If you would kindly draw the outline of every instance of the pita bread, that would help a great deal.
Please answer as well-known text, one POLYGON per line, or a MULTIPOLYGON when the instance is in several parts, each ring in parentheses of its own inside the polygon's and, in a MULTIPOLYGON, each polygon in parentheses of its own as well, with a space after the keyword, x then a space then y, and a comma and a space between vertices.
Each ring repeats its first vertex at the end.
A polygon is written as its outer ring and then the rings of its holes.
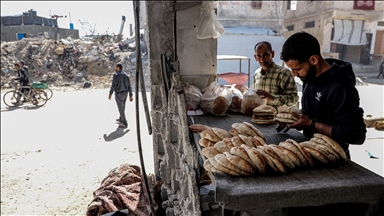
POLYGON ((215 143, 216 142, 213 142, 207 139, 203 138, 202 137, 199 141, 199 145, 203 147, 213 147, 215 143))
POLYGON ((276 166, 274 162, 273 162, 271 157, 266 153, 265 154, 264 150, 259 147, 254 149, 259 152, 262 156, 263 155, 264 158, 269 167, 276 172, 279 172, 279 170, 276 166))
POLYGON ((295 141, 291 139, 287 139, 286 142, 290 142, 297 146, 297 147, 305 158, 311 167, 312 165, 313 167, 313 161, 309 153, 300 145, 295 141))
POLYGON ((310 141, 306 141, 299 144, 302 145, 300 146, 311 148, 317 151, 318 151, 324 155, 329 161, 334 162, 338 161, 339 160, 339 156, 330 148, 324 145, 313 143, 315 142, 310 141))
POLYGON ((271 124, 275 124, 275 119, 268 120, 260 119, 254 119, 254 117, 251 121, 256 124, 263 125, 271 124))
POLYGON ((256 132, 255 132, 250 128, 244 124, 242 123, 233 123, 232 126, 232 128, 234 128, 240 133, 238 134, 242 134, 248 136, 253 136, 257 135, 256 132))
POLYGON ((222 166, 234 171, 243 175, 250 176, 251 174, 244 171, 240 169, 236 166, 231 163, 224 154, 219 154, 215 156, 215 160, 222 166))
POLYGON ((232 138, 224 138, 222 141, 226 144, 229 149, 233 148, 234 147, 235 147, 232 142, 231 139, 232 138))
POLYGON ((232 137, 230 133, 227 131, 223 129, 219 128, 212 128, 212 130, 221 140, 225 138, 230 138, 232 137))
POLYGON ((259 171, 258 171, 260 174, 264 174, 266 171, 267 164, 265 158, 264 160, 264 156, 261 153, 256 150, 256 148, 251 148, 244 144, 242 146, 245 151, 246 151, 254 166, 256 166, 259 171))
POLYGON ((236 129, 232 128, 229 132, 232 136, 238 136, 239 134, 239 133, 236 129))
MULTIPOLYGON (((256 168, 252 161, 248 155, 245 149, 242 147, 234 146, 236 147, 231 148, 230 153, 233 155, 239 156, 240 157, 248 162, 255 168, 256 168)), ((247 146, 248 145, 242 144, 243 147, 243 145, 247 146)))
POLYGON ((204 162, 203 166, 206 171, 211 172, 213 171, 211 171, 213 167, 213 166, 209 161, 207 158, 204 162))
POLYGON ((251 147, 254 147, 254 145, 251 138, 241 134, 239 134, 240 139, 247 145, 251 147))
POLYGON ((278 146, 276 145, 268 145, 268 147, 272 149, 278 156, 284 164, 285 165, 290 168, 293 169, 295 168, 295 163, 282 151, 278 148, 274 146, 278 146))
POLYGON ((304 148, 310 155, 318 160, 324 164, 328 164, 328 161, 326 157, 318 151, 315 150, 311 148, 305 147, 304 148))
POLYGON ((341 146, 335 141, 329 137, 323 134, 316 133, 313 135, 317 138, 320 138, 327 142, 331 147, 337 154, 339 156, 345 161, 347 161, 347 157, 345 152, 341 146))
POLYGON ((292 124, 296 122, 295 120, 291 119, 282 118, 276 117, 275 120, 276 123, 281 124, 285 124, 289 123, 287 124, 292 124))
POLYGON ((217 142, 214 146, 215 149, 221 153, 227 152, 231 151, 230 150, 227 146, 223 141, 218 141, 220 142, 217 142))
POLYGON ((233 136, 231 140, 234 146, 239 146, 239 147, 243 144, 245 144, 239 136, 233 136))
POLYGON ((218 154, 220 154, 219 150, 218 152, 214 147, 208 147, 204 148, 201 150, 204 157, 205 156, 207 158, 211 158, 218 154))
POLYGON ((267 105, 264 104, 254 108, 253 111, 254 114, 257 115, 273 115, 275 116, 277 112, 277 111, 274 107, 267 105))
POLYGON ((288 156, 290 160, 294 163, 296 167, 300 167, 301 163, 300 165, 300 160, 296 154, 295 154, 291 151, 281 146, 273 144, 269 145, 277 148, 281 151, 287 156, 288 156))
POLYGON ((211 130, 205 130, 200 133, 201 138, 204 138, 209 140, 213 142, 217 142, 222 140, 210 129, 211 130))
POLYGON ((229 152, 225 152, 224 154, 226 157, 232 164, 240 169, 245 172, 250 173, 254 173, 255 171, 253 167, 252 167, 250 163, 238 156, 230 154, 229 152))
POLYGON ((289 113, 278 113, 276 116, 276 118, 289 119, 295 121, 295 122, 298 121, 298 118, 289 113))
POLYGON ((283 105, 278 107, 277 108, 278 113, 288 113, 292 114, 294 112, 298 112, 298 110, 292 106, 283 105))
POLYGON ((202 132, 202 131, 211 129, 211 127, 205 125, 199 124, 193 124, 189 126, 189 129, 194 132, 202 132))
POLYGON ((243 122, 243 124, 244 124, 250 128, 260 137, 265 141, 265 135, 264 137, 263 133, 250 123, 246 122, 243 122))
POLYGON ((299 149, 298 148, 297 146, 289 142, 281 142, 280 141, 279 146, 283 147, 292 152, 298 157, 300 161, 300 165, 303 166, 308 166, 307 160, 306 159, 299 149))
POLYGON ((216 158, 209 158, 209 162, 213 165, 215 169, 224 173, 235 176, 241 176, 241 174, 227 168, 220 165, 215 159, 216 158))
POLYGON ((318 138, 314 137, 309 140, 318 144, 327 145, 329 145, 327 142, 320 138, 318 138))
POLYGON ((258 145, 256 144, 262 144, 257 146, 263 146, 268 144, 260 137, 256 136, 254 136, 252 140, 254 143, 254 144, 258 145))

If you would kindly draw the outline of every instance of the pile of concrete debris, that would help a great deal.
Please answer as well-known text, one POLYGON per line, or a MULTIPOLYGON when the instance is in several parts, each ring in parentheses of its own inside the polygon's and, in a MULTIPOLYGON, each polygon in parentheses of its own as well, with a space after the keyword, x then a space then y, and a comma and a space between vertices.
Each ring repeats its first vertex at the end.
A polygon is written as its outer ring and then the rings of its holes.
MULTIPOLYGON (((53 39, 37 38, 23 38, 22 40, 11 42, 1 42, 1 88, 8 88, 13 78, 17 75, 13 65, 21 60, 23 60, 28 68, 28 72, 32 81, 39 82, 46 82, 49 86, 56 87, 67 86, 80 87, 86 82, 91 82, 93 87, 98 87, 102 88, 109 87, 111 82, 110 79, 114 71, 114 65, 117 63, 123 63, 123 70, 129 74, 134 75, 136 59, 134 43, 125 50, 119 49, 119 45, 109 38, 97 38, 90 40, 77 39, 75 40, 70 38, 62 39, 57 43, 53 39)), ((144 57, 143 62, 143 70, 146 71, 147 67, 147 62, 144 57)), ((134 82, 133 78, 130 82, 134 82)))

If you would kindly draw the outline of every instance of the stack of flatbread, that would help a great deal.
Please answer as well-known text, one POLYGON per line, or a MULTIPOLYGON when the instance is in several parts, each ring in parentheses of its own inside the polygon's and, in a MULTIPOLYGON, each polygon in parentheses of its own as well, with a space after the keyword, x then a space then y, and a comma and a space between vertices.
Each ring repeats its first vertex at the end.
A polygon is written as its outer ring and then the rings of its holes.
POLYGON ((375 121, 373 125, 373 127, 377 130, 384 130, 384 120, 377 120, 379 121, 375 121))
POLYGON ((208 156, 204 163, 204 167, 207 171, 214 172, 220 171, 235 176, 248 176, 256 173, 263 174, 269 171, 282 173, 286 173, 288 169, 294 170, 299 167, 313 167, 316 161, 320 162, 324 164, 328 164, 332 162, 343 161, 347 160, 346 154, 339 144, 330 138, 322 134, 316 133, 313 138, 309 141, 298 143, 292 139, 288 139, 278 145, 274 144, 265 145, 265 143, 258 145, 254 144, 253 148, 249 143, 249 141, 239 146, 232 141, 232 145, 223 144, 221 149, 214 147, 217 152, 208 156))
POLYGON ((294 112, 299 112, 296 108, 283 105, 284 106, 279 106, 277 109, 278 112, 275 118, 275 122, 281 125, 292 124, 298 121, 298 118, 297 118, 291 114, 294 112))
POLYGON ((277 112, 275 108, 271 106, 267 105, 261 105, 253 109, 252 122, 256 124, 275 124, 275 116, 277 112))

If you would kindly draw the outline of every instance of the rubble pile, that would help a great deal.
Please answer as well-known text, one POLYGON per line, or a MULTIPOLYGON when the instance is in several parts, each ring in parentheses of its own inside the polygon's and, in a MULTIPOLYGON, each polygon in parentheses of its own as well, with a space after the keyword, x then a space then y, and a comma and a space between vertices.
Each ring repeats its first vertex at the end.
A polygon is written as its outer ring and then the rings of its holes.
MULTIPOLYGON (((50 86, 56 87, 65 86, 81 86, 86 82, 91 82, 93 87, 99 87, 104 88, 110 86, 110 79, 114 71, 114 65, 117 63, 123 63, 123 70, 132 76, 135 74, 135 52, 134 47, 127 51, 119 49, 118 43, 114 43, 112 39, 101 37, 89 40, 79 39, 74 40, 70 38, 62 39, 56 44, 54 39, 36 38, 23 38, 22 40, 11 42, 1 42, 1 89, 8 88, 13 78, 17 76, 16 72, 13 65, 23 59, 28 69, 28 72, 32 82, 45 82, 50 86)), ((147 62, 144 57, 143 62, 143 71, 147 71, 147 62)), ((136 79, 131 79, 132 84, 136 79)))

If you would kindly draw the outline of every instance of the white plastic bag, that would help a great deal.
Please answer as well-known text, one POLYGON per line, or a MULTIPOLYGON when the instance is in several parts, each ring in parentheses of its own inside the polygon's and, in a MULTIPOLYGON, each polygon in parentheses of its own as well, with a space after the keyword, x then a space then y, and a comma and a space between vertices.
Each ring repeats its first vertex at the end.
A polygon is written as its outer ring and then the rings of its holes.
POLYGON ((195 110, 199 109, 200 102, 202 97, 202 93, 201 93, 200 89, 192 85, 189 85, 189 83, 186 83, 185 88, 184 86, 185 97, 187 108, 187 110, 195 110))
POLYGON ((243 93, 243 99, 241 107, 241 112, 247 115, 253 116, 253 109, 262 104, 263 103, 260 97, 254 91, 250 90, 251 91, 245 90, 243 93))
POLYGON ((197 31, 197 39, 204 39, 213 38, 215 39, 225 33, 225 31, 222 25, 218 22, 214 9, 215 5, 214 1, 202 1, 201 10, 200 20, 197 31))
POLYGON ((221 88, 217 82, 212 82, 208 87, 205 92, 202 96, 200 107, 204 113, 207 113, 212 114, 216 116, 225 116, 231 103, 232 97, 232 93, 229 89, 225 88, 221 88))
POLYGON ((230 105, 229 110, 233 112, 241 112, 241 107, 243 99, 243 95, 239 89, 235 88, 236 84, 233 84, 229 90, 232 92, 232 101, 230 105))

